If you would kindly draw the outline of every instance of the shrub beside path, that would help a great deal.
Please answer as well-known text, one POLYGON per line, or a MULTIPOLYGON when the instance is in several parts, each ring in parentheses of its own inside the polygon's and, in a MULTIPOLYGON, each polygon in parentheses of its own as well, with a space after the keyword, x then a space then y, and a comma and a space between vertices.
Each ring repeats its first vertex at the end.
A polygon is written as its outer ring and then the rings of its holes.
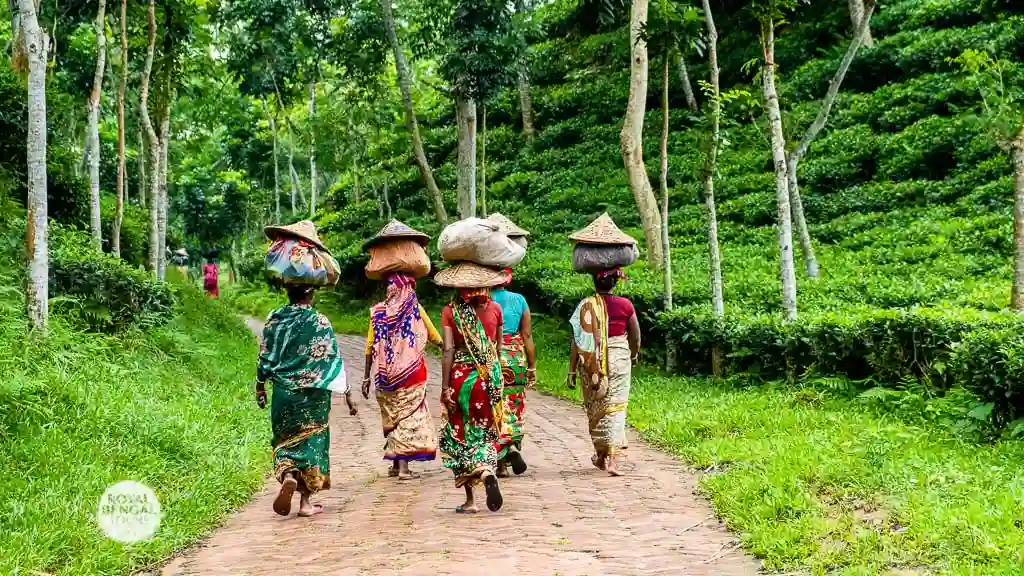
MULTIPOLYGON (((591 467, 591 449, 583 409, 534 392, 529 398, 527 437, 523 452, 531 468, 522 476, 502 480, 505 507, 499 512, 464 516, 453 513, 463 496, 439 461, 413 465, 423 476, 407 483, 386 476, 378 407, 372 397, 368 402, 359 397, 359 416, 349 416, 342 398, 336 397, 331 420, 331 489, 318 495, 325 513, 311 519, 275 516, 270 507, 278 483, 270 478, 263 492, 198 547, 173 560, 162 571, 162 576, 287 574, 306 575, 457 575, 494 574, 584 576, 607 574, 736 575, 757 574, 759 563, 739 549, 738 540, 720 525, 708 503, 694 493, 697 478, 674 459, 653 449, 632 435, 624 477, 614 479, 591 467)), ((358 386, 363 364, 363 338, 338 336, 350 382, 358 386)), ((437 419, 440 365, 435 358, 429 357, 431 407, 437 419)), ((249 325, 257 332, 262 324, 250 318, 249 325)))

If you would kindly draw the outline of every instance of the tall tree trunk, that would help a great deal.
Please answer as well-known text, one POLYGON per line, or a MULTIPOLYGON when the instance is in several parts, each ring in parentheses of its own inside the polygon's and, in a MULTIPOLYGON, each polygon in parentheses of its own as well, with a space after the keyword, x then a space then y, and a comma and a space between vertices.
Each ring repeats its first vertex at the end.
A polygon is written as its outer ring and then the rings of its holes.
MULTIPOLYGON (((718 237, 717 217, 714 190, 714 179, 717 163, 717 156, 720 144, 721 100, 720 87, 720 74, 717 51, 718 34, 709 0, 702 0, 708 36, 708 44, 709 74, 712 93, 710 103, 710 118, 711 134, 703 168, 703 173, 709 254, 709 280, 712 305, 716 322, 720 328, 724 320, 724 303, 721 255, 718 237)), ((723 351, 721 345, 717 343, 712 347, 712 371, 715 376, 723 376, 723 351)))
POLYGON ((411 94, 411 81, 403 50, 398 38, 392 10, 391 0, 379 0, 383 11, 385 30, 394 55, 397 76, 405 113, 406 126, 410 134, 414 156, 422 178, 427 188, 438 222, 444 227, 447 223, 447 215, 443 202, 443 195, 434 178, 433 171, 427 160, 419 131, 411 94))
POLYGON ((168 210, 169 206, 168 187, 170 127, 171 87, 170 73, 168 69, 168 75, 166 81, 166 100, 163 104, 160 119, 160 135, 159 184, 159 253, 158 278, 162 280, 165 278, 167 246, 168 210))
POLYGON ((486 160, 487 124, 487 110, 486 105, 481 105, 481 145, 480 168, 480 201, 481 215, 486 218, 488 216, 487 199, 486 160))
MULTIPOLYGON (((294 144, 294 132, 293 132, 290 119, 287 120, 289 145, 288 166, 291 186, 290 193, 291 212, 293 219, 297 214, 297 193, 301 193, 301 185, 298 174, 294 166, 295 145, 294 144)), ((303 197, 303 204, 305 202, 303 197)))
POLYGON ((662 131, 660 143, 660 169, 659 180, 661 196, 661 239, 664 247, 663 254, 663 261, 664 307, 666 311, 673 309, 673 294, 671 256, 669 232, 669 200, 668 177, 669 164, 668 158, 669 114, 669 73, 670 69, 669 60, 669 53, 667 50, 663 57, 662 92, 661 96, 662 112, 662 131))
MULTIPOLYGON (((517 67, 517 89, 519 97, 523 128, 523 133, 529 141, 533 140, 535 136, 534 118, 532 105, 531 88, 527 64, 525 59, 520 61, 517 67)), ((526 12, 525 0, 516 0, 516 12, 522 14, 526 12)), ((528 46, 524 46, 524 51, 529 50, 528 46)))
POLYGON ((276 112, 272 114, 265 98, 263 102, 272 136, 273 148, 272 147, 274 174, 274 212, 275 224, 281 223, 280 202, 279 166, 278 157, 278 141, 276 125, 276 112))
POLYGON ((121 66, 117 102, 118 142, 117 147, 118 160, 117 173, 116 206, 114 219, 111 232, 111 250, 114 255, 120 257, 120 235, 124 212, 124 203, 126 190, 125 127, 125 98, 128 76, 127 27, 126 23, 127 13, 127 0, 122 0, 121 6, 120 23, 121 66))
POLYGON ((29 321, 36 330, 45 331, 48 323, 48 215, 47 188, 47 136, 46 75, 48 39, 46 33, 39 26, 35 0, 19 0, 19 11, 21 22, 21 36, 28 69, 27 88, 27 217, 25 241, 28 260, 28 272, 26 280, 26 310, 29 321))
POLYGON ((138 131, 137 167, 139 175, 139 206, 143 209, 147 208, 148 185, 147 170, 146 166, 148 155, 145 137, 141 122, 138 131))
MULTIPOLYGON (((867 8, 868 3, 875 3, 871 0, 849 0, 849 9, 852 25, 855 32, 859 27, 865 18, 870 18, 867 8)), ((873 46, 873 40, 869 25, 863 35, 863 44, 866 46, 873 46)))
POLYGON ((819 275, 819 268, 814 251, 803 208, 798 179, 798 165, 807 152, 811 143, 819 134, 826 124, 844 78, 862 42, 869 34, 871 17, 876 5, 875 0, 866 0, 863 7, 864 11, 850 44, 837 70, 832 79, 817 116, 794 150, 787 156, 787 169, 791 207, 808 276, 816 279, 819 275))
POLYGON ((686 102, 691 111, 698 112, 698 106, 688 72, 688 69, 681 48, 677 53, 677 62, 679 78, 683 89, 686 102))
POLYGON ((361 201, 361 186, 359 178, 359 173, 358 160, 357 156, 353 153, 352 162, 352 167, 354 182, 354 190, 355 200, 357 203, 361 201))
POLYGON ((99 168, 100 158, 99 119, 106 58, 105 14, 106 0, 99 0, 95 28, 97 53, 92 88, 88 104, 88 133, 89 145, 86 149, 87 162, 90 182, 90 231, 93 244, 98 248, 102 248, 102 225, 101 220, 99 168))
POLYGON ((310 155, 309 159, 310 165, 310 219, 314 219, 316 215, 317 197, 317 188, 316 149, 315 119, 316 111, 316 81, 309 83, 309 106, 310 128, 310 155))
POLYGON ((620 146, 630 186, 634 194, 643 228, 647 247, 647 261, 652 268, 659 269, 663 266, 663 246, 660 232, 661 221, 656 198, 649 179, 643 159, 642 136, 646 104, 648 76, 648 62, 647 45, 640 35, 647 22, 648 0, 633 0, 631 9, 630 42, 632 48, 630 82, 628 104, 620 136, 620 146))
POLYGON ((794 321, 797 316, 797 294, 793 254, 791 212, 789 198, 789 183, 785 149, 785 140, 778 96, 775 83, 774 42, 774 22, 769 18, 762 22, 762 41, 764 61, 763 78, 763 85, 765 104, 771 135, 771 143, 777 190, 777 230, 780 255, 780 270, 783 310, 786 321, 794 321))
POLYGON ((1013 280, 1011 298, 1011 307, 1017 311, 1024 311, 1024 127, 1022 127, 1011 147, 1014 175, 1013 181, 1014 189, 1013 229, 1014 245, 1013 270, 1013 280))
POLYGON ((378 213, 379 219, 384 220, 384 203, 383 198, 378 189, 375 182, 370 179, 370 185, 378 205, 378 213))
POLYGON ((456 94, 458 134, 458 162, 457 170, 458 204, 460 219, 475 217, 477 212, 476 181, 476 107, 473 100, 461 94, 456 94))
POLYGON ((149 143, 149 164, 148 168, 150 180, 149 189, 149 268, 154 275, 159 275, 159 264, 161 259, 160 248, 160 231, 159 216, 161 209, 160 186, 160 173, 159 166, 161 155, 159 139, 150 117, 148 106, 150 86, 155 49, 156 33, 155 10, 155 0, 149 0, 147 17, 148 23, 148 43, 144 67, 141 80, 139 115, 149 143))

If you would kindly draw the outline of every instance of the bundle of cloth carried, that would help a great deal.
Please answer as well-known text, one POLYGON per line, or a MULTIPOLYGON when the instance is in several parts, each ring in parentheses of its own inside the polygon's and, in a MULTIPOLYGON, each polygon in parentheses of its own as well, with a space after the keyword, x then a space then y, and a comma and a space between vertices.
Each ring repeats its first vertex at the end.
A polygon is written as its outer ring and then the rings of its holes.
POLYGON ((498 213, 488 219, 470 218, 450 224, 441 233, 436 246, 447 266, 434 275, 435 284, 454 290, 452 301, 442 310, 441 332, 437 330, 416 296, 416 281, 429 273, 428 236, 396 220, 389 223, 365 245, 370 258, 365 270, 368 278, 385 282, 388 291, 384 300, 371 307, 362 393, 368 398, 372 387, 381 410, 385 459, 393 462, 388 474, 404 481, 417 477, 409 468, 409 462, 434 460, 440 448, 445 466, 453 471, 457 486, 466 489, 467 501, 456 510, 463 513, 477 512, 472 488, 481 482, 486 488, 488 509, 497 510, 503 503, 497 480, 510 468, 519 475, 528 468, 519 451, 522 446, 526 387, 536 374, 526 299, 505 289, 511 280, 511 269, 525 258, 526 232, 498 213), (424 353, 429 342, 444 350, 441 380, 442 427, 439 433, 434 428, 427 397, 428 376, 424 353))

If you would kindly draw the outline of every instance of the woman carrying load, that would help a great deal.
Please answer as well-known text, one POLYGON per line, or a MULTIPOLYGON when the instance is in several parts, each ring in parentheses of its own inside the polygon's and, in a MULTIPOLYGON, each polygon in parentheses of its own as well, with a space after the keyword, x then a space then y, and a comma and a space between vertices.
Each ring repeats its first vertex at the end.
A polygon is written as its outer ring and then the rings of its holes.
POLYGON ((274 242, 266 259, 268 276, 284 285, 290 303, 271 312, 264 327, 257 373, 256 391, 257 403, 263 409, 267 404, 266 383, 271 383, 273 393, 270 404, 275 475, 281 485, 273 504, 273 511, 284 516, 290 514, 294 492, 300 492, 299 516, 311 516, 322 512, 323 507, 310 501, 311 496, 330 487, 329 447, 330 443, 329 420, 332 392, 344 393, 351 414, 355 414, 334 332, 328 319, 311 307, 315 287, 331 285, 338 280, 337 265, 317 235, 312 223, 305 221, 289 226, 267 227, 266 232, 274 242))
POLYGON ((386 298, 371 308, 365 352, 366 359, 362 387, 363 398, 369 398, 371 384, 375 388, 385 440, 384 459, 393 462, 388 474, 401 480, 409 480, 417 477, 409 469, 410 461, 430 461, 436 458, 437 442, 435 429, 427 401, 427 367, 424 355, 425 346, 428 342, 441 346, 441 338, 418 300, 415 290, 416 278, 429 272, 430 261, 422 247, 429 237, 394 219, 376 236, 366 244, 371 258, 366 267, 367 276, 373 279, 383 279, 387 286, 386 298))
POLYGON ((626 278, 619 267, 632 264, 638 255, 635 240, 621 231, 605 212, 584 229, 569 236, 576 244, 573 251, 573 267, 578 272, 586 272, 592 275, 596 293, 580 302, 570 320, 573 332, 567 385, 575 389, 578 369, 582 378, 584 403, 588 418, 589 430, 595 451, 592 461, 595 466, 619 477, 618 454, 626 448, 626 413, 631 383, 631 366, 637 360, 641 344, 639 324, 633 305, 629 300, 612 294, 618 280, 626 278))
POLYGON ((490 299, 487 289, 505 283, 505 275, 500 271, 468 262, 460 262, 435 275, 435 281, 439 286, 456 288, 457 294, 442 312, 444 350, 442 380, 442 399, 445 409, 445 423, 440 436, 440 447, 444 455, 444 465, 454 472, 457 487, 465 488, 466 502, 455 509, 457 513, 476 513, 478 509, 475 502, 473 486, 481 482, 485 485, 487 508, 492 511, 500 510, 503 500, 496 475, 498 443, 504 421, 504 404, 500 358, 503 317, 501 307, 490 299))
POLYGON ((524 435, 526 400, 526 387, 533 387, 536 381, 536 364, 529 306, 523 296, 507 289, 513 279, 510 268, 506 273, 506 283, 491 292, 491 299, 501 307, 503 318, 503 339, 500 356, 502 368, 503 392, 505 403, 505 426, 496 448, 498 461, 497 476, 506 477, 509 465, 516 475, 525 473, 527 465, 521 453, 524 435))

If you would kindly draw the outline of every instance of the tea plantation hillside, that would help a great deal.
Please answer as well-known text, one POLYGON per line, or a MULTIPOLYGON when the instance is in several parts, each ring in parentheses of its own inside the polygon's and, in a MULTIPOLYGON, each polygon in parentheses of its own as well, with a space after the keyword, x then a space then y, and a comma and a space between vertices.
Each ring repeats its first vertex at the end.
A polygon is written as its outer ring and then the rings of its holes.
MULTIPOLYGON (((780 369, 748 357, 779 353, 790 372, 816 366, 854 378, 881 376, 887 381, 924 374, 946 383, 949 350, 970 332, 1016 322, 1000 312, 1009 305, 1011 245, 1012 165, 979 121, 980 93, 952 59, 973 48, 1019 63, 1024 54, 1024 14, 1016 4, 982 3, 972 0, 902 0, 883 3, 873 21, 874 45, 862 48, 850 69, 829 123, 799 167, 804 203, 822 270, 820 280, 807 279, 798 261, 800 327, 781 327, 774 176, 754 60, 761 54, 751 15, 741 10, 719 18, 723 87, 748 92, 727 107, 726 139, 716 183, 728 323, 720 328, 710 321, 705 216, 699 172, 703 157, 703 119, 686 108, 677 76, 673 72, 670 150, 671 221, 675 314, 645 323, 653 332, 672 331, 685 371, 707 371, 710 344, 725 345, 733 371, 779 375, 780 369), (896 349, 878 354, 882 342, 897 342, 896 349)), ((567 234, 605 210, 638 240, 644 238, 619 151, 619 132, 627 98, 629 51, 627 23, 605 27, 590 21, 574 2, 556 2, 539 9, 531 72, 539 134, 531 146, 520 133, 517 96, 509 90, 487 110, 487 211, 500 211, 533 233, 526 263, 517 270, 517 283, 539 308, 566 317, 590 283, 571 272, 567 234)), ((797 138, 813 118, 851 34, 845 3, 814 3, 794 13, 780 35, 777 51, 786 135, 797 138)), ((381 224, 375 201, 351 202, 352 190, 346 184, 333 189, 332 212, 319 218, 355 284, 363 291, 361 242, 381 224)), ((395 216, 436 233, 415 168, 398 155, 387 162, 396 176, 391 199, 395 216)), ((428 150, 443 185, 454 189, 455 136, 452 114, 443 100, 424 114, 428 150)), ((660 310, 661 277, 640 261, 623 288, 647 314, 660 310)), ((660 116, 656 66, 652 63, 644 144, 649 173, 656 184, 660 116)), ((688 53, 693 82, 707 77, 702 57, 688 53)), ((1010 86, 1024 81, 1020 64, 1004 79, 1010 86)))

